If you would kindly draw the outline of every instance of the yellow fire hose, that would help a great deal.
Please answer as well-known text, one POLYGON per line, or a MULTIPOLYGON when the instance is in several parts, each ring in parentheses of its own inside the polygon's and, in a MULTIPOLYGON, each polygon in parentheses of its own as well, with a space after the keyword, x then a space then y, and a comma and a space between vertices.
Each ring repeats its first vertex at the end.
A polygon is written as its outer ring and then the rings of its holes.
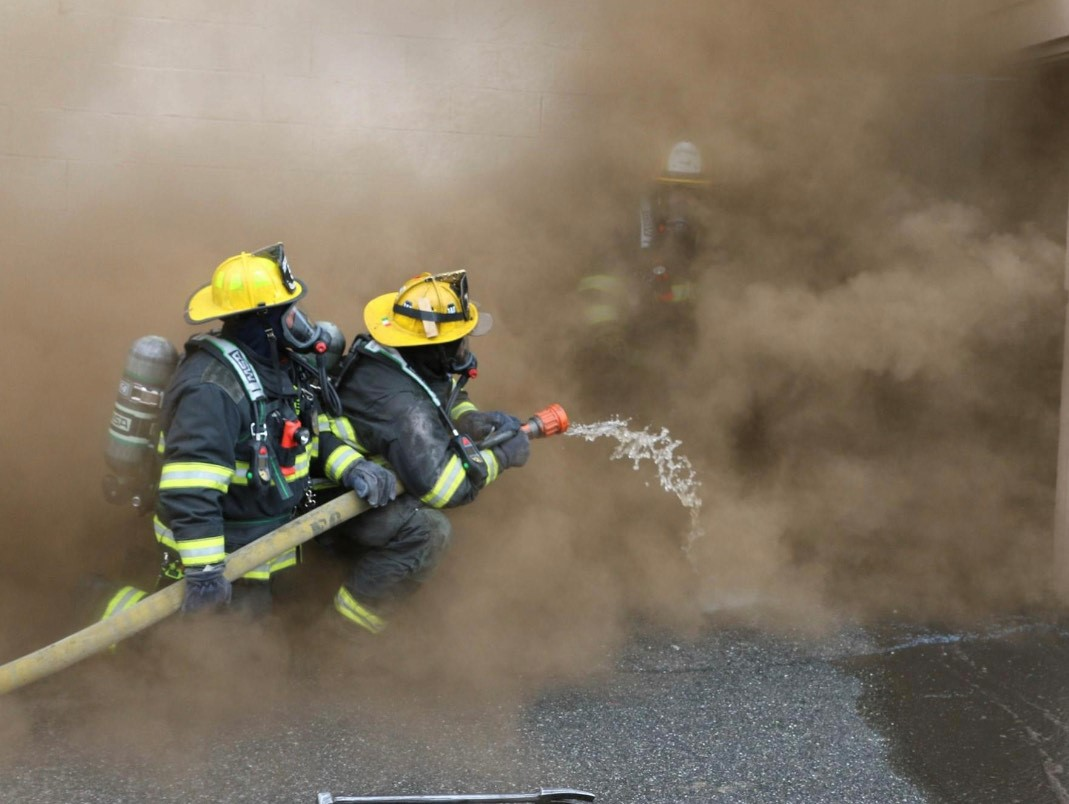
MULTIPOLYGON (((99 652, 179 611, 184 597, 185 580, 181 580, 147 597, 125 610, 21 658, 0 666, 0 696, 58 671, 99 652)), ((228 556, 224 576, 232 581, 290 549, 367 510, 369 505, 350 491, 267 534, 228 556)), ((534 415, 522 428, 530 438, 541 438, 564 432, 570 423, 561 405, 553 404, 534 415)), ((479 444, 479 448, 487 448, 498 442, 492 438, 479 444)), ((405 491, 398 482, 397 495, 405 491)))
MULTIPOLYGON (((185 580, 181 580, 144 598, 129 608, 30 654, 0 666, 0 694, 4 694, 58 671, 101 651, 179 611, 184 595, 185 580)), ((232 582, 262 564, 368 509, 368 504, 350 491, 269 533, 229 555, 224 574, 232 582)), ((403 491, 399 483, 398 494, 403 491)))

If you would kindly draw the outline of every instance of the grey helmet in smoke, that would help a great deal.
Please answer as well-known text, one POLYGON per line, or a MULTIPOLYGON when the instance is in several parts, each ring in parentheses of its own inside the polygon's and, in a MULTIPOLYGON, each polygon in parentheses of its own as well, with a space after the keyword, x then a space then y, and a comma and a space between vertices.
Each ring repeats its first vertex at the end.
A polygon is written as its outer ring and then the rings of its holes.
POLYGON ((710 183, 703 171, 703 163, 701 154, 696 145, 688 141, 679 141, 671 148, 666 163, 664 172, 658 177, 658 181, 664 183, 697 185, 706 186, 710 183))

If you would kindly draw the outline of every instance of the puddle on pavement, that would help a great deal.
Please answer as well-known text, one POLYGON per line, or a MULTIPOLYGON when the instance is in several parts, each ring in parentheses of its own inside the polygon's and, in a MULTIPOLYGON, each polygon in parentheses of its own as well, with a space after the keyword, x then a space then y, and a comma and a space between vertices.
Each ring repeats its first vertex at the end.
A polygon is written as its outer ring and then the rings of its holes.
POLYGON ((891 626, 873 630, 872 635, 879 648, 875 652, 840 662, 842 668, 856 676, 865 686, 857 706, 872 726, 890 739, 894 769, 924 790, 934 802, 1013 804, 1069 804, 1069 624, 1036 616, 992 623, 974 631, 944 631, 891 626))

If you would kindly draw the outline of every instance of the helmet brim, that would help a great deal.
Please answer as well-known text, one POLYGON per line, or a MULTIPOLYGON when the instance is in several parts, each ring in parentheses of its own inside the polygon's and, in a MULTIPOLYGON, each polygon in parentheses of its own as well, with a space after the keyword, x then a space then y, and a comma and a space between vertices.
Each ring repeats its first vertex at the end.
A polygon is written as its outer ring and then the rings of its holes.
POLYGON ((468 302, 472 317, 461 326, 451 329, 449 337, 431 338, 410 332, 396 326, 393 308, 398 296, 396 291, 373 298, 364 308, 364 321, 369 334, 381 344, 394 347, 425 345, 436 343, 446 343, 458 340, 467 335, 483 335, 491 329, 493 318, 488 314, 480 314, 476 305, 468 302))
POLYGON ((213 301, 211 283, 195 291, 188 300, 185 312, 185 319, 188 323, 195 324, 204 323, 208 321, 227 318, 242 314, 291 304, 305 295, 307 291, 306 285, 299 281, 295 281, 296 288, 291 295, 269 305, 265 304, 238 310, 222 308, 213 301))

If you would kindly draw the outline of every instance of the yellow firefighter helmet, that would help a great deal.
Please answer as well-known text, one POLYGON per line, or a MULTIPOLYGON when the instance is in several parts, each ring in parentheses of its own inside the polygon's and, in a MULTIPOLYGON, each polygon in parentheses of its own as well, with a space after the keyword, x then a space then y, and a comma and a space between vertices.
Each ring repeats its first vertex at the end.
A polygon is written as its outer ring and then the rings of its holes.
POLYGON ((469 334, 480 335, 489 330, 492 320, 488 314, 480 315, 476 305, 468 299, 466 272, 462 270, 450 273, 434 275, 424 272, 410 279, 395 293, 384 294, 371 300, 364 309, 364 320, 370 334, 377 341, 387 346, 400 347, 453 342, 469 334))
POLYGON ((185 316, 187 321, 194 324, 276 306, 290 304, 305 295, 306 287, 293 278, 281 244, 252 253, 243 252, 224 261, 215 270, 210 284, 195 291, 187 304, 185 316))

